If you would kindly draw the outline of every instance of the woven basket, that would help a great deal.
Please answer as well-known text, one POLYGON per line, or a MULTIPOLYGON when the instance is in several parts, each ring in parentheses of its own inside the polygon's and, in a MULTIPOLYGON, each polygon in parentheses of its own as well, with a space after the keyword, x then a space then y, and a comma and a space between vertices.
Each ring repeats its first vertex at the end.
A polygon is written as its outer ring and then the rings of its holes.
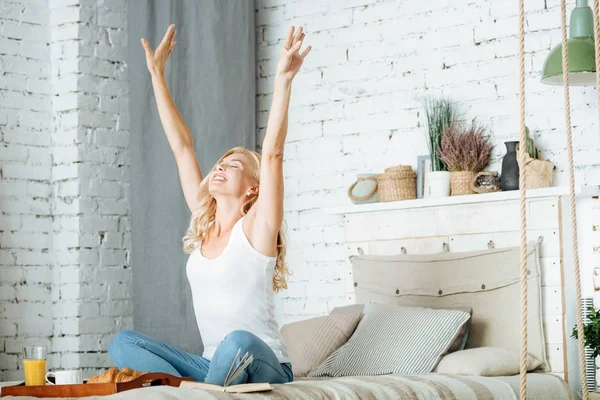
POLYGON ((383 174, 377 174, 379 197, 380 202, 388 202, 392 201, 416 199, 416 174, 410 166, 398 166, 396 167, 387 168, 383 174))
POLYGON ((500 178, 498 172, 479 172, 474 178, 471 184, 471 188, 473 192, 480 194, 496 192, 500 191, 500 178))
POLYGON ((472 171, 456 171, 451 173, 451 196, 473 194, 475 193, 472 189, 471 185, 476 175, 476 173, 472 171))

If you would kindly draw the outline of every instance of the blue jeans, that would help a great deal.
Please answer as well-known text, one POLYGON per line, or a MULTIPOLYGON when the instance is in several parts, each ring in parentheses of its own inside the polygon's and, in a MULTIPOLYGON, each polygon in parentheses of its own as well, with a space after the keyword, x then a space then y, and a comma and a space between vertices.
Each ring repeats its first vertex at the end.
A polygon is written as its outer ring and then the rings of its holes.
POLYGON ((263 382, 274 384, 292 382, 293 375, 290 363, 281 363, 268 345, 256 336, 249 332, 240 330, 232 332, 226 336, 216 350, 211 360, 179 350, 174 347, 142 334, 128 330, 119 332, 110 343, 108 349, 110 356, 120 370, 125 367, 140 371, 149 372, 163 372, 177 376, 192 377, 197 381, 223 385, 237 351, 241 348, 240 357, 247 352, 253 355, 254 360, 241 375, 234 380, 232 384, 263 382))

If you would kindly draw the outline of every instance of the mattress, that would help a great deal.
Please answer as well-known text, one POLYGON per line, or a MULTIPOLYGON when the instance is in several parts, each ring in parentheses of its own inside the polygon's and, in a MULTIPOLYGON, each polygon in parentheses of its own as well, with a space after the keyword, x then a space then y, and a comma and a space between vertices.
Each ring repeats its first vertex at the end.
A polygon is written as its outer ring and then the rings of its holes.
MULTIPOLYGON (((110 400, 163 400, 246 399, 250 400, 267 399, 346 399, 375 400, 390 399, 413 400, 425 399, 436 400, 518 400, 519 376, 499 377, 452 376, 439 374, 427 374, 425 375, 395 375, 351 377, 318 379, 302 378, 292 383, 274 386, 274 390, 269 392, 238 395, 194 389, 157 386, 133 390, 109 396, 88 397, 87 399, 110 400)), ((567 385, 562 379, 555 375, 539 373, 529 373, 527 379, 529 400, 573 400, 567 385)), ((19 397, 20 400, 35 398, 19 397)))

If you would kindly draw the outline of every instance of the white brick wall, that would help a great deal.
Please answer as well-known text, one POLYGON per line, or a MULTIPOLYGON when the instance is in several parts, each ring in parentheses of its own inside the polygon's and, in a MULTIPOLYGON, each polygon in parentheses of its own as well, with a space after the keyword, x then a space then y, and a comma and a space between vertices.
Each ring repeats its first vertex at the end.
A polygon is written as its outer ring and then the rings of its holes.
POLYGON ((50 347, 49 368, 85 367, 87 376, 111 364, 106 353, 108 342, 116 331, 132 327, 131 275, 128 251, 130 233, 128 191, 128 88, 126 80, 126 1, 20 0, 0 2, 0 63, 5 73, 0 79, 0 232, 0 354, 0 380, 22 379, 20 354, 23 343, 43 343, 50 347))
POLYGON ((53 351, 60 354, 60 367, 84 367, 90 375, 97 369, 112 365, 106 354, 108 342, 115 332, 132 326, 131 285, 128 252, 124 247, 129 234, 128 177, 128 145, 129 137, 126 70, 126 1, 97 2, 89 0, 77 2, 73 5, 57 2, 57 8, 52 10, 52 41, 57 52, 51 56, 59 66, 58 73, 53 79, 61 89, 53 104, 56 139, 53 176, 56 190, 54 214, 62 218, 55 220, 54 254, 60 269, 56 283, 60 289, 60 297, 56 299, 56 307, 75 310, 54 318, 60 327, 60 334, 55 336, 52 343, 53 351), (79 46, 70 46, 73 40, 79 46), (65 140, 64 131, 70 131, 65 140), (78 66, 74 71, 69 65, 78 66))
POLYGON ((21 374, 15 370, 22 368, 19 363, 22 344, 32 342, 51 344, 48 338, 53 336, 52 290, 52 266, 50 248, 52 237, 52 219, 50 214, 52 201, 51 168, 52 164, 49 127, 52 125, 48 41, 49 25, 47 17, 49 11, 47 2, 33 3, 29 1, 2 1, 0 7, 0 63, 3 72, 0 82, 0 244, 0 358, 0 380, 19 379, 21 374))
MULTIPOLYGON (((279 296, 278 311, 281 324, 325 313, 335 306, 353 301, 345 296, 343 268, 346 256, 343 244, 342 217, 324 215, 324 207, 347 204, 346 190, 360 172, 382 172, 385 167, 401 164, 416 165, 417 156, 428 153, 423 124, 422 100, 425 95, 448 96, 455 100, 466 118, 477 118, 488 125, 496 146, 491 170, 499 170, 505 150, 503 141, 518 139, 518 78, 516 5, 511 8, 502 0, 473 1, 339 0, 320 2, 309 0, 256 0, 257 74, 257 138, 262 142, 272 95, 273 76, 280 47, 290 25, 304 26, 308 36, 306 42, 314 47, 294 84, 289 117, 290 124, 284 166, 286 192, 285 205, 290 245, 288 259, 291 271, 290 288, 279 296)), ((562 89, 539 83, 543 62, 550 49, 560 41, 560 13, 557 1, 526 1, 527 123, 543 155, 557 164, 556 185, 564 185, 568 182, 562 89)), ((598 120, 595 88, 571 88, 577 184, 600 184, 600 137, 597 132, 598 120)))

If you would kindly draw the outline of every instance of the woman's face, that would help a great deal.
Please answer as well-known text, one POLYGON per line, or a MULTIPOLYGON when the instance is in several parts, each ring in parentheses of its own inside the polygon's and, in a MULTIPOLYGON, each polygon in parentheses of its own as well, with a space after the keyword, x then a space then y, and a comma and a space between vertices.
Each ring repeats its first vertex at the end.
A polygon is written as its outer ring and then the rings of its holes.
POLYGON ((223 194, 238 197, 246 196, 247 192, 256 185, 251 176, 250 170, 251 160, 245 154, 235 153, 228 156, 218 163, 211 172, 209 178, 209 192, 214 196, 219 194, 223 194))

